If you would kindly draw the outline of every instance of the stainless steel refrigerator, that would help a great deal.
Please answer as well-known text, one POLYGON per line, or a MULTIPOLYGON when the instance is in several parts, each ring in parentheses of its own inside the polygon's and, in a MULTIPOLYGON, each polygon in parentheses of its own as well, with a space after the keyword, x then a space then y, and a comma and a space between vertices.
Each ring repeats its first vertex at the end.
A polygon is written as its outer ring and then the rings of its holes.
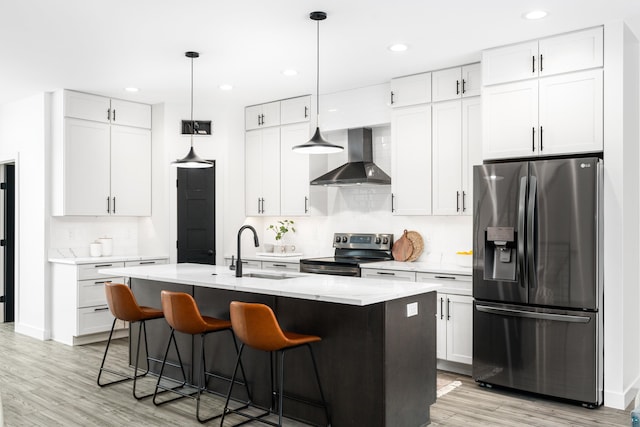
POLYGON ((591 157, 487 164, 474 167, 473 316, 473 378, 482 385, 498 385, 573 400, 591 407, 602 404, 603 386, 602 362, 603 348, 602 325, 602 257, 601 212, 602 160, 591 157))

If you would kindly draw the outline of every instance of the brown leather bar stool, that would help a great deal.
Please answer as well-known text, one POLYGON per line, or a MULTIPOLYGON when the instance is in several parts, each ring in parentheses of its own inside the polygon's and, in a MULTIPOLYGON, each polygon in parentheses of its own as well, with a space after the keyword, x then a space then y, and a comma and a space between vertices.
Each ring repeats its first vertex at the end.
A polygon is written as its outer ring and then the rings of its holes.
POLYGON ((143 306, 139 306, 132 291, 127 285, 109 282, 105 282, 105 292, 109 308, 114 318, 113 322, 97 379, 97 384, 102 387, 119 383, 124 381, 133 380, 133 395, 136 399, 140 399, 154 395, 152 393, 141 396, 136 395, 136 385, 137 379, 146 375, 149 371, 149 361, 160 361, 149 357, 146 329, 146 321, 164 317, 163 311, 157 309, 143 306), (132 323, 138 322, 139 326, 136 355, 134 365, 134 371, 133 376, 119 371, 115 371, 104 367, 115 326, 118 319, 132 323), (147 368, 142 374, 138 374, 138 367, 140 351, 140 344, 144 337, 145 352, 147 360, 147 368), (121 379, 105 383, 101 383, 101 378, 103 371, 122 377, 121 379))
MULTIPOLYGON (((153 402, 157 406, 186 397, 194 398, 196 402, 196 416, 199 422, 203 423, 222 416, 222 413, 203 419, 200 415, 200 398, 203 391, 215 393, 207 388, 208 381, 212 377, 231 382, 231 379, 206 370, 205 345, 205 336, 211 333, 229 331, 237 354, 238 347, 229 321, 206 316, 202 316, 193 297, 186 293, 161 290, 161 300, 165 318, 171 329, 171 334, 166 349, 156 387, 153 402), (200 334, 201 366, 196 386, 196 392, 186 392, 181 388, 193 386, 187 380, 175 337, 175 331, 194 336, 200 334), (174 345, 184 380, 181 382, 171 378, 162 378, 167 358, 172 341, 174 345), (178 397, 160 402, 156 400, 159 388, 165 391, 171 391, 179 395, 178 397), (162 379, 181 384, 177 387, 169 387, 161 384, 162 379)), ((251 396, 245 380, 238 383, 245 386, 246 391, 249 401, 251 396)), ((241 364, 242 377, 245 379, 244 369, 241 364)))
MULTIPOLYGON (((282 426, 283 400, 284 394, 283 390, 284 376, 284 355, 286 351, 304 346, 306 346, 309 350, 321 399, 321 403, 295 398, 295 400, 316 406, 320 406, 324 408, 327 426, 331 425, 330 416, 321 385, 316 362, 311 343, 322 341, 320 337, 316 336, 283 331, 280 326, 271 308, 263 304, 233 301, 230 305, 230 314, 233 331, 242 344, 240 348, 234 373, 235 378, 243 349, 246 345, 255 349, 269 352, 271 357, 271 382, 272 396, 277 394, 278 400, 278 424, 262 418, 273 413, 273 400, 272 406, 268 411, 256 416, 241 412, 242 408, 233 409, 229 408, 229 400, 233 386, 233 379, 230 385, 225 404, 224 412, 220 425, 222 427, 227 413, 234 413, 253 420, 276 426, 282 426), (278 386, 278 390, 276 393, 274 386, 273 357, 274 353, 280 357, 278 386)), ((235 425, 245 424, 249 421, 245 421, 235 425)))

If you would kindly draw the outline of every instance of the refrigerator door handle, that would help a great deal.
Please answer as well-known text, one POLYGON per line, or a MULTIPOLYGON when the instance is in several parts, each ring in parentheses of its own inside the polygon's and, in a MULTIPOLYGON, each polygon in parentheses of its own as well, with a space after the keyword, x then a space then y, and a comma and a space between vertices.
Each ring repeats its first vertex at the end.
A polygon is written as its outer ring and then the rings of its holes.
POLYGON ((537 200, 537 178, 534 176, 530 176, 527 215, 527 233, 526 237, 527 255, 527 263, 528 281, 530 289, 537 288, 535 248, 535 230, 537 218, 536 219, 537 208, 536 204, 537 200))
POLYGON ((517 230, 518 234, 517 249, 518 266, 520 278, 520 286, 525 287, 527 282, 527 278, 525 262, 525 213, 526 209, 525 205, 526 201, 527 177, 521 177, 520 181, 518 205, 518 217, 517 230))
POLYGON ((543 313, 504 308, 499 308, 482 305, 476 305, 477 311, 488 313, 490 314, 503 315, 515 317, 535 319, 566 322, 571 323, 590 323, 590 318, 586 316, 565 315, 559 314, 543 313))

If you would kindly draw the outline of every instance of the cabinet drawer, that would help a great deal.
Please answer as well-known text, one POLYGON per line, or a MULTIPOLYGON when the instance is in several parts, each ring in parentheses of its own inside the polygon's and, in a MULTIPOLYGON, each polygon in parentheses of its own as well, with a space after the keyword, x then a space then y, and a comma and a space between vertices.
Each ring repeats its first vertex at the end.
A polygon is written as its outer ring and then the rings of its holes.
POLYGON ((417 281, 438 280, 440 281, 445 280, 457 281, 470 282, 472 281, 472 275, 462 275, 439 273, 435 273, 417 272, 416 275, 417 281))
POLYGON ((152 265, 167 264, 168 260, 168 259, 164 258, 166 259, 152 259, 146 260, 130 261, 126 261, 125 263, 125 267, 139 266, 152 265))
POLYGON ((103 262, 105 263, 88 264, 78 265, 78 280, 97 279, 104 280, 106 276, 103 274, 98 273, 98 270, 105 268, 116 267, 124 267, 124 262, 103 262))
POLYGON ((299 272, 300 270, 299 263, 294 263, 274 262, 270 262, 262 261, 262 269, 269 270, 292 271, 299 272))
POLYGON ((102 332, 109 331, 111 327, 114 318, 106 305, 91 307, 77 309, 77 326, 76 330, 77 332, 76 336, 78 336, 102 332))
POLYGON ((106 282, 125 283, 125 277, 109 277, 109 278, 78 281, 78 307, 81 308, 107 304, 104 287, 106 282))
POLYGON ((414 282, 416 279, 416 272, 393 270, 365 269, 362 269, 361 277, 366 278, 381 278, 393 280, 405 281, 409 281, 414 282))

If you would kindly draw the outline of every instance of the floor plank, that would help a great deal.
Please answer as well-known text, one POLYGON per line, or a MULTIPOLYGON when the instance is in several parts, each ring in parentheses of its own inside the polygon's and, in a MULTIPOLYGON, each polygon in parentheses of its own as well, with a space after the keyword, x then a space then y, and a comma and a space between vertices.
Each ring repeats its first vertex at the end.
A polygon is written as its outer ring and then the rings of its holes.
MULTIPOLYGON (((105 343, 71 347, 51 341, 41 341, 14 333, 13 324, 0 324, 0 396, 2 401, 5 427, 35 426, 42 427, 62 426, 66 427, 83 426, 200 426, 195 417, 195 402, 187 399, 160 407, 154 406, 150 400, 136 401, 131 395, 131 383, 125 383, 100 389, 95 382, 105 343)), ((566 426, 630 426, 630 413, 603 407, 592 410, 535 396, 498 389, 485 389, 474 383, 469 377, 439 371, 439 378, 462 382, 460 386, 438 399, 431 409, 432 426, 539 426, 543 427, 566 426)), ((128 349, 126 338, 114 341, 111 365, 118 364, 124 370, 128 349)), ((215 396, 205 396, 203 411, 220 411, 222 400, 215 396)), ((155 384, 155 377, 140 381, 140 392, 152 391, 155 384)), ((303 425, 287 419, 286 426, 296 427, 303 425)), ((218 425, 219 421, 212 421, 206 425, 218 425)), ((263 425, 257 423, 247 425, 263 425)))

